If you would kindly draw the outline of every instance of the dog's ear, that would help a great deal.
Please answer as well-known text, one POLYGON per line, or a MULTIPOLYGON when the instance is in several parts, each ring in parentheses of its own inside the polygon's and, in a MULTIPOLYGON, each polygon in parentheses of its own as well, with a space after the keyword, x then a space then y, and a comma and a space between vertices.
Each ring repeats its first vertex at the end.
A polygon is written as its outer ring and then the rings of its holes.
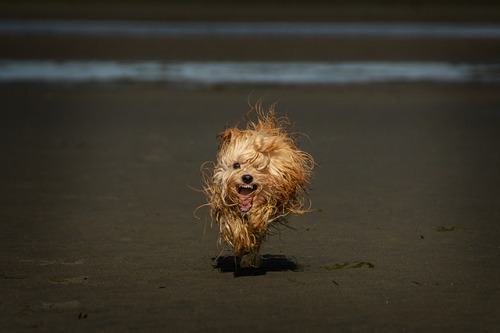
POLYGON ((220 150, 223 148, 228 146, 231 140, 232 134, 232 130, 230 129, 226 129, 226 131, 221 133, 217 134, 217 138, 219 141, 218 146, 218 150, 220 150))
POLYGON ((254 141, 254 150, 261 153, 270 153, 279 149, 280 149, 280 143, 278 138, 276 137, 272 137, 258 136, 254 141))
POLYGON ((264 138, 261 136, 257 136, 255 140, 254 141, 253 146, 254 144, 254 150, 258 152, 261 152, 264 145, 264 138))

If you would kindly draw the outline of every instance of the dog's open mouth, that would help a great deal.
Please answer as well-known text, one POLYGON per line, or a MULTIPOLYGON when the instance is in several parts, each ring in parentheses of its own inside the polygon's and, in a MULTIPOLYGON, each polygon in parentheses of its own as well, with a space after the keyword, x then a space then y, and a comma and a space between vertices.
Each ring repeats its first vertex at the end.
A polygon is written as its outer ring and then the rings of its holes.
POLYGON ((253 197, 251 194, 257 189, 257 185, 240 185, 238 190, 239 198, 239 207, 242 212, 247 212, 251 209, 253 201, 253 197))

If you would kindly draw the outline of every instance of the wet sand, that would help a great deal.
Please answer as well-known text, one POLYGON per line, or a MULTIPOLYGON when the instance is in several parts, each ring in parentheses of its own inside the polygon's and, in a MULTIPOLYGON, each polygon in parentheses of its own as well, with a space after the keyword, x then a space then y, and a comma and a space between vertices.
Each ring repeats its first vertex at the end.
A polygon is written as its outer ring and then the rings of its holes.
POLYGON ((134 88, 54 88, 30 86, 2 88, 2 179, 1 323, 8 332, 34 327, 50 330, 208 330, 270 331, 281 330, 389 330, 492 331, 498 328, 498 235, 499 173, 498 136, 500 99, 494 86, 396 84, 310 89, 299 88, 178 90, 164 87, 134 88), (193 217, 193 211, 205 199, 190 187, 200 188, 199 164, 214 157, 216 146, 215 133, 241 119, 248 95, 266 97, 266 101, 281 100, 278 108, 296 122, 295 130, 309 134, 302 146, 318 161, 311 194, 314 212, 290 219, 290 227, 269 238, 263 249, 264 267, 256 271, 235 271, 231 257, 212 262, 221 252, 216 246, 217 232, 210 228, 205 209, 198 211, 199 221, 193 217))
MULTIPOLYGON (((498 85, 476 84, 422 84, 387 84, 320 87, 254 86, 183 89, 164 85, 46 85, 40 84, 2 85, 0 90, 2 174, 0 217, 0 324, 3 331, 166 331, 404 331, 493 332, 500 328, 499 252, 500 162, 498 132, 500 122, 498 85), (206 210, 200 208, 195 219, 193 210, 205 202, 202 194, 192 189, 201 187, 199 168, 204 161, 215 159, 216 133, 240 120, 249 99, 264 98, 266 102, 280 101, 276 109, 295 122, 294 130, 308 134, 301 144, 318 162, 310 193, 314 212, 290 219, 289 227, 276 231, 263 246, 263 268, 256 270, 235 270, 230 253, 216 246, 217 232, 211 229, 206 210)), ((31 58, 55 58, 81 46, 68 40, 48 52, 34 47, 31 58)), ((495 57, 464 45, 451 54, 472 64, 495 57)), ((161 58, 151 43, 145 54, 134 53, 144 41, 128 42, 134 59, 161 58)), ((188 41, 179 58, 192 53, 204 59, 196 44, 188 41)), ((81 58, 102 58, 88 50, 81 58)), ((266 55, 279 60, 278 48, 266 55)), ((475 42, 495 53, 492 45, 475 42)), ((321 53, 313 50, 311 58, 322 58, 321 53)), ((372 43, 373 54, 383 52, 372 43)), ((404 44, 394 48, 404 53, 404 44)), ((435 50, 428 48, 429 60, 435 50)))
POLYGON ((59 36, 0 36, 3 47, 0 51, 0 57, 7 59, 42 59, 73 60, 90 59, 127 61, 132 60, 185 61, 203 60, 208 61, 434 61, 458 63, 498 63, 500 48, 498 39, 436 39, 414 38, 407 39, 395 38, 300 38, 296 37, 284 38, 216 38, 212 39, 194 38, 146 38, 102 37, 92 38, 76 36, 65 37, 59 36))

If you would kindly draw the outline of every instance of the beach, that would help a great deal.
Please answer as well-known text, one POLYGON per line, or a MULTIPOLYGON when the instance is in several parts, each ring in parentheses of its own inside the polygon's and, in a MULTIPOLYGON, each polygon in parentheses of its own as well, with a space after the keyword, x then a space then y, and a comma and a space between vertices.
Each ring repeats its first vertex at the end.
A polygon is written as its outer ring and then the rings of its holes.
MULTIPOLYGON (((354 332, 363 331, 494 332, 500 328, 499 252, 500 218, 500 157, 498 153, 500 120, 499 83, 384 82, 343 85, 282 85, 276 84, 189 86, 155 83, 116 82, 101 84, 75 84, 32 82, 0 83, 2 174, 0 217, 0 328, 4 332, 41 331, 163 331, 182 332, 219 331, 354 332), (278 101, 277 112, 288 116, 293 123, 292 131, 301 133, 301 148, 314 156, 316 166, 309 193, 312 205, 310 213, 290 218, 288 225, 274 229, 262 248, 262 266, 258 269, 236 269, 230 250, 217 245, 217 226, 212 227, 201 186, 200 167, 205 161, 214 161, 217 148, 216 134, 237 123, 244 125, 243 114, 261 97, 266 105, 278 101)), ((498 40, 368 39, 214 39, 30 36, 1 35, 0 59, 197 60, 335 61, 356 60, 448 61, 454 63, 498 63, 498 40)), ((74 11, 23 11, 12 5, 6 13, 20 19, 74 17, 74 11)), ((471 11, 474 21, 496 17, 496 10, 471 11)), ((449 13, 451 21, 464 20, 468 14, 455 9, 449 13)), ((296 11, 285 18, 292 21, 307 12, 296 11)), ((129 10, 123 19, 137 17, 129 10)))

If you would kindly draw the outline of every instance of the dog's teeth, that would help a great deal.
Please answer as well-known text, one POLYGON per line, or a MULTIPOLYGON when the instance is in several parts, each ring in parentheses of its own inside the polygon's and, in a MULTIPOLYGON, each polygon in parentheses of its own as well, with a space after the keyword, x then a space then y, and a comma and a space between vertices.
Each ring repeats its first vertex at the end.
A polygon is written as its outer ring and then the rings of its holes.
POLYGON ((244 195, 249 195, 256 190, 257 186, 257 185, 246 184, 244 185, 239 185, 238 192, 239 194, 244 195))

